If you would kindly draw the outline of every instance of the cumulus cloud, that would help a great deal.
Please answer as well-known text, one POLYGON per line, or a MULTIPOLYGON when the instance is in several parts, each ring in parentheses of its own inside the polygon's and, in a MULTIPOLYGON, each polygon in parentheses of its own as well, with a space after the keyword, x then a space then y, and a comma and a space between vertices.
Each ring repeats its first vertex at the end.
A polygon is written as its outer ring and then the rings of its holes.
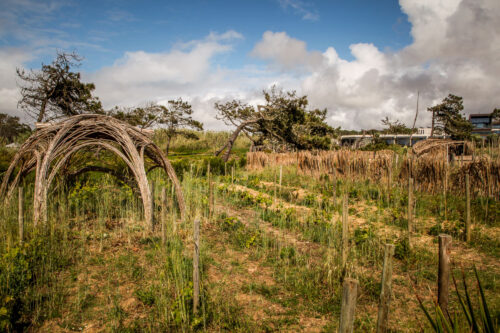
POLYGON ((273 65, 283 69, 296 69, 302 67, 302 66, 308 69, 313 69, 321 64, 323 58, 320 52, 314 51, 311 52, 307 51, 305 42, 291 37, 284 32, 276 32, 266 31, 263 35, 262 40, 256 44, 251 54, 253 56, 270 61, 273 65))
MULTIPOLYGON (((170 50, 159 53, 150 53, 142 51, 128 52, 111 66, 103 68, 93 73, 84 74, 84 80, 94 82, 96 86, 96 95, 100 97, 105 107, 109 108, 116 105, 125 106, 141 105, 150 101, 164 103, 171 99, 181 97, 192 104, 195 118, 205 123, 205 128, 212 129, 221 129, 222 124, 215 119, 214 102, 221 100, 240 99, 251 100, 259 95, 261 89, 277 79, 275 74, 270 75, 267 71, 251 66, 231 70, 214 66, 213 62, 219 56, 231 52, 236 41, 243 39, 241 33, 231 30, 219 34, 212 32, 202 39, 177 44, 170 50)), ((286 73, 278 74, 281 82, 289 82, 293 79, 286 73)))
POLYGON ((6 113, 10 115, 20 116, 21 118, 25 118, 17 110, 17 102, 20 96, 16 81, 16 68, 22 68, 24 62, 31 60, 32 56, 26 50, 17 48, 0 48, 0 113, 6 113))
MULTIPOLYGON (((253 104, 262 103, 261 90, 274 84, 308 95, 311 106, 329 109, 329 121, 332 125, 358 129, 380 127, 380 120, 386 116, 412 124, 415 110, 417 90, 420 92, 420 113, 418 125, 429 125, 429 117, 426 108, 440 102, 449 92, 464 97, 465 112, 469 113, 490 112, 500 104, 500 26, 497 22, 500 15, 500 0, 453 0, 440 2, 431 0, 414 1, 401 0, 400 5, 412 26, 411 33, 413 40, 411 44, 397 52, 381 50, 369 42, 350 45, 352 59, 341 59, 333 45, 323 50, 309 50, 305 41, 294 38, 285 32, 265 31, 250 53, 255 58, 265 60, 266 66, 249 64, 237 69, 229 69, 221 65, 220 59, 224 59, 244 37, 233 29, 222 33, 209 33, 205 38, 176 44, 168 51, 153 53, 142 51, 127 52, 111 66, 102 68, 92 73, 84 73, 84 80, 96 83, 96 94, 107 108, 115 105, 130 106, 152 101, 164 103, 170 99, 180 97, 192 103, 196 118, 204 122, 209 129, 220 129, 223 125, 215 119, 214 101, 237 98, 253 104)), ((15 69, 31 59, 31 54, 22 49, 0 48, 0 112, 14 112, 18 94, 15 79, 15 69)), ((8 34, 13 34, 19 25, 12 24, 13 17, 0 13, 0 32, 5 24, 12 26, 8 34)), ((288 8, 297 8, 291 5, 303 3, 291 0, 281 3, 288 8)), ((42 11, 51 12, 54 7, 44 7, 42 11)))
POLYGON ((309 72, 301 74, 300 91, 308 96, 313 106, 329 108, 330 123, 349 128, 363 128, 380 127, 380 119, 386 116, 399 119, 410 125, 414 116, 417 91, 420 91, 420 125, 427 125, 430 116, 424 111, 428 107, 439 102, 450 92, 464 97, 465 112, 470 113, 491 112, 500 102, 500 28, 497 19, 500 15, 500 2, 493 0, 460 0, 442 2, 401 0, 400 5, 412 25, 413 43, 398 52, 382 52, 372 44, 353 44, 350 48, 353 60, 346 60, 339 57, 334 47, 330 47, 319 55, 317 51, 308 51, 305 42, 290 37, 284 33, 265 32, 262 39, 255 47, 251 54, 266 61, 283 71, 293 70, 300 72, 307 68, 309 72))

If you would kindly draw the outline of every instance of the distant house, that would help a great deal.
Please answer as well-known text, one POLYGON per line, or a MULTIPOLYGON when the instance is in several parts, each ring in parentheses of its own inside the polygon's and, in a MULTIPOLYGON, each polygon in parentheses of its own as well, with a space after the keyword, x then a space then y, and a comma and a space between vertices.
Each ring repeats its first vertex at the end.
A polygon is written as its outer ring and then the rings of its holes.
MULTIPOLYGON (((382 134, 379 136, 379 140, 383 140, 388 144, 396 144, 404 146, 413 146, 416 142, 430 138, 431 128, 424 127, 426 128, 418 128, 416 133, 412 134, 382 134)), ((373 141, 372 135, 345 135, 341 137, 341 146, 350 146, 358 148, 368 144, 373 141)), ((434 137, 444 138, 445 136, 441 135, 437 136, 435 135, 434 137)))
POLYGON ((500 134, 500 120, 493 120, 492 116, 488 113, 489 114, 469 114, 469 120, 473 126, 472 134, 478 135, 484 138, 492 134, 500 134))

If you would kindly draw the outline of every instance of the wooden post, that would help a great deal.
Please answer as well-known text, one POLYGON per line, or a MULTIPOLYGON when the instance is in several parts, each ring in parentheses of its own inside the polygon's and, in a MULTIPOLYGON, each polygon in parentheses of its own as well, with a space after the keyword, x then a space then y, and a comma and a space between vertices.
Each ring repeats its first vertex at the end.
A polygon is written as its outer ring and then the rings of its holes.
POLYGON ((443 187, 444 195, 444 209, 445 219, 447 222, 447 197, 448 183, 448 179, 449 159, 449 145, 446 145, 447 150, 446 151, 446 157, 445 170, 444 189, 443 187))
POLYGON ((412 245, 411 240, 413 229, 413 200, 413 178, 409 178, 408 191, 408 210, 407 214, 408 214, 407 218, 408 222, 408 241, 410 249, 411 249, 412 245))
POLYGON ((344 268, 346 264, 347 260, 349 247, 348 240, 348 194, 344 193, 343 199, 342 218, 342 267, 344 268))
POLYGON ((211 219, 212 215, 212 201, 211 182, 210 163, 210 161, 207 166, 207 174, 208 192, 208 218, 211 219))
POLYGON ((194 241, 193 266, 193 313, 196 314, 198 310, 199 302, 199 294, 200 290, 199 281, 199 242, 200 224, 200 220, 197 216, 194 220, 194 233, 193 237, 194 241))
POLYGON ((466 215, 465 234, 466 242, 470 242, 471 238, 470 229, 471 225, 471 221, 470 200, 470 178, 468 173, 467 173, 465 178, 466 186, 466 215))
POLYGON ((235 171, 235 167, 233 164, 231 171, 231 183, 234 184, 235 171))
POLYGON ((279 181, 280 191, 281 193, 282 179, 282 171, 283 167, 284 166, 280 165, 279 181))
POLYGON ((162 186, 161 195, 161 236, 162 244, 165 244, 165 237, 166 237, 165 233, 165 229, 167 214, 167 205, 166 192, 166 188, 162 186))
POLYGON ((439 257, 438 280, 438 303, 443 313, 446 313, 448 304, 449 292, 450 263, 450 259, 451 245, 452 240, 451 236, 444 234, 439 234, 439 257))
POLYGON ((155 182, 153 179, 151 182, 151 209, 152 213, 151 224, 150 229, 151 227, 151 232, 154 232, 155 224, 155 182))
POLYGON ((388 316, 392 290, 392 273, 393 267, 392 260, 394 253, 396 247, 392 244, 386 244, 385 247, 384 259, 384 263, 382 277, 382 285, 379 303, 377 326, 377 333, 382 333, 387 332, 388 326, 388 316))
POLYGON ((277 185, 277 181, 276 177, 277 179, 276 169, 274 169, 274 181, 273 183, 274 191, 273 201, 274 205, 276 203, 276 199, 277 185))
POLYGON ((170 213, 172 217, 172 232, 175 233, 176 231, 177 224, 176 221, 176 216, 174 210, 174 190, 175 186, 173 182, 172 181, 171 192, 171 199, 169 203, 170 213))
POLYGON ((341 308, 341 313, 339 329, 339 333, 349 333, 353 332, 355 312, 356 305, 357 291, 358 281, 350 278, 346 278, 343 283, 342 299, 341 308))
POLYGON ((387 177, 387 203, 389 206, 391 193, 392 185, 392 164, 393 166, 392 160, 389 166, 388 164, 387 177))
POLYGON ((19 241, 22 245, 24 237, 24 196, 23 187, 19 187, 18 190, 19 191, 18 196, 18 201, 19 199, 18 206, 18 214, 19 234, 19 241))

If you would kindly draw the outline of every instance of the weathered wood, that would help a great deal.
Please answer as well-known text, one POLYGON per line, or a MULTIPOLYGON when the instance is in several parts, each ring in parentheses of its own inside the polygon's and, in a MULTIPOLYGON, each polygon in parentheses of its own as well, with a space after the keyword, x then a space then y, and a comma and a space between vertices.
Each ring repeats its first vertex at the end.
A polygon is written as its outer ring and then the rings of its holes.
POLYGON ((393 165, 392 160, 390 164, 389 162, 387 173, 387 202, 389 205, 390 201, 392 185, 392 169, 393 165))
POLYGON ((39 221, 46 221, 47 209, 47 194, 54 178, 60 170, 64 170, 68 163, 72 161, 71 157, 80 150, 90 148, 107 150, 123 160, 132 173, 137 183, 142 198, 145 218, 147 224, 151 224, 153 214, 151 202, 151 194, 145 170, 145 156, 150 158, 146 161, 152 161, 152 168, 157 167, 163 168, 171 180, 175 184, 177 199, 181 216, 186 211, 181 187, 173 168, 163 152, 141 131, 125 122, 108 116, 93 114, 83 114, 69 117, 57 123, 51 123, 33 133, 21 147, 14 157, 7 171, 4 175, 0 189, 0 198, 17 186, 20 179, 35 169, 35 177, 33 207, 33 216, 35 227, 39 221), (15 170, 19 176, 12 177, 15 170))
POLYGON ((165 230, 167 215, 167 207, 166 188, 162 186, 161 195, 161 236, 162 244, 165 244, 165 240, 166 236, 165 234, 165 230))
POLYGON ((466 217, 465 230, 465 234, 466 242, 470 242, 471 238, 471 229, 470 231, 471 225, 471 218, 470 203, 471 205, 470 198, 470 178, 468 172, 465 177, 466 189, 466 217))
POLYGON ((280 191, 281 192, 282 181, 282 177, 283 167, 284 166, 280 165, 279 179, 279 183, 280 191))
POLYGON ((208 214, 208 218, 211 219, 213 215, 213 193, 211 176, 210 163, 209 162, 207 168, 207 172, 208 192, 208 214))
POLYGON ((378 310, 377 331, 378 333, 382 333, 387 332, 388 328, 388 317, 392 291, 392 274, 393 266, 392 261, 395 249, 395 246, 392 244, 385 244, 384 262, 381 286, 381 291, 378 310))
POLYGON ((444 234, 439 234, 439 257, 438 280, 438 303, 443 313, 446 313, 448 305, 449 293, 450 264, 450 258, 452 238, 451 236, 444 234))
POLYGON ((199 302, 200 283, 199 280, 199 261, 200 253, 199 248, 200 220, 198 217, 194 219, 194 232, 193 236, 194 242, 193 265, 193 313, 196 314, 198 310, 199 302))
POLYGON ((342 267, 345 267, 347 260, 349 248, 348 239, 349 239, 348 232, 348 194, 344 193, 343 197, 342 220, 342 267))
POLYGON ((414 229, 413 210, 414 193, 413 186, 414 183, 413 178, 409 178, 408 187, 408 205, 407 209, 408 233, 408 243, 410 247, 411 250, 412 247, 412 234, 414 229))
POLYGON ((343 283, 341 310, 339 329, 339 333, 349 333, 353 332, 354 327, 354 323, 356 303, 358 282, 356 279, 346 278, 343 283))
POLYGON ((172 217, 172 231, 175 235, 177 227, 176 215, 174 209, 174 187, 172 184, 171 191, 171 198, 169 202, 170 213, 172 217))
POLYGON ((24 238, 24 194, 23 187, 19 187, 18 190, 18 216, 19 236, 19 241, 22 245, 24 238))
POLYGON ((276 169, 274 169, 274 173, 273 190, 274 190, 273 197, 273 204, 277 203, 276 202, 277 194, 277 176, 276 169))
POLYGON ((151 232, 154 232, 155 228, 156 221, 155 218, 156 207, 155 206, 155 182, 153 179, 151 182, 151 212, 152 210, 150 229, 151 227, 151 232))

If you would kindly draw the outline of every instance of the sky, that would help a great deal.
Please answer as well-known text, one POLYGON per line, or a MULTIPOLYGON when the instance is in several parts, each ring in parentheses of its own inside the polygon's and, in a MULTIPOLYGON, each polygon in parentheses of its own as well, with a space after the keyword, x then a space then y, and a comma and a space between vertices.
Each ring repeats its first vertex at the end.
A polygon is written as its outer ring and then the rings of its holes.
POLYGON ((163 104, 172 99, 182 98, 192 103, 195 119, 202 121, 209 130, 226 129, 215 117, 214 103, 235 99, 254 105, 263 103, 262 91, 275 85, 285 90, 295 90, 300 95, 307 95, 311 108, 327 108, 329 125, 349 129, 382 128, 381 119, 388 117, 412 126, 419 91, 419 117, 416 126, 428 126, 431 118, 427 108, 438 103, 450 93, 464 97, 465 113, 487 113, 500 106, 500 0, 462 0, 338 1, 274 0, 232 1, 212 0, 182 1, 55 0, 51 1, 21 0, 0 0, 0 112, 18 116, 25 121, 33 122, 17 108, 20 81, 16 77, 16 68, 37 69, 53 60, 57 51, 76 52, 85 58, 79 68, 83 81, 96 84, 95 95, 99 97, 105 108, 141 106, 151 102, 163 104))

